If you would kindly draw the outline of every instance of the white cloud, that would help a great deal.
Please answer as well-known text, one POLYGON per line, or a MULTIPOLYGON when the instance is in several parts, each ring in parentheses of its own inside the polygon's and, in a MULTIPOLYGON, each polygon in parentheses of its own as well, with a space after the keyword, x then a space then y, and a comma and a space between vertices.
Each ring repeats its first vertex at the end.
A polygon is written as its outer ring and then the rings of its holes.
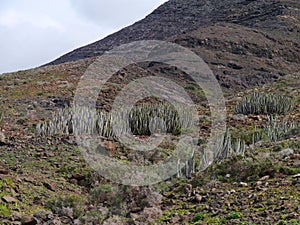
POLYGON ((131 24, 140 19, 144 18, 148 14, 152 12, 158 6, 167 1, 165 0, 153 0, 149 1, 135 0, 113 0, 109 1, 101 0, 73 0, 72 5, 76 11, 82 15, 87 19, 95 23, 100 24, 104 24, 109 25, 114 27, 118 27, 131 24))
POLYGON ((167 0, 154 0, 150 1, 130 0, 61 0, 0 0, 0 73, 19 70, 41 65, 50 61, 78 47, 98 40, 111 33, 144 17, 159 5, 167 0))
POLYGON ((57 21, 46 15, 41 14, 39 15, 37 14, 33 16, 26 14, 24 14, 15 10, 9 10, 0 15, 0 25, 4 26, 5 27, 12 28, 17 27, 21 25, 25 25, 29 24, 37 28, 54 28, 59 30, 63 30, 63 26, 57 21))

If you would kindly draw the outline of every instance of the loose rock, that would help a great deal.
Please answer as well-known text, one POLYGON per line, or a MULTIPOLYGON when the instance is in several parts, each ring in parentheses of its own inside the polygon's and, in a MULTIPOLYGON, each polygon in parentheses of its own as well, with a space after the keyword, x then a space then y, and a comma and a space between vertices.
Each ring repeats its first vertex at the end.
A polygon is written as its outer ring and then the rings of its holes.
POLYGON ((243 187, 248 187, 248 184, 243 182, 240 182, 240 186, 243 187))
POLYGON ((21 219, 21 224, 24 225, 35 225, 37 224, 37 220, 33 217, 29 216, 23 216, 21 219))
POLYGON ((278 157, 278 158, 283 159, 286 157, 290 156, 294 154, 294 150, 289 148, 288 148, 286 149, 285 149, 277 153, 278 157))
POLYGON ((54 185, 46 182, 45 181, 44 185, 46 188, 52 191, 55 191, 55 189, 54 185))
POLYGON ((18 201, 14 198, 8 195, 3 197, 2 196, 2 200, 7 203, 14 203, 18 201))

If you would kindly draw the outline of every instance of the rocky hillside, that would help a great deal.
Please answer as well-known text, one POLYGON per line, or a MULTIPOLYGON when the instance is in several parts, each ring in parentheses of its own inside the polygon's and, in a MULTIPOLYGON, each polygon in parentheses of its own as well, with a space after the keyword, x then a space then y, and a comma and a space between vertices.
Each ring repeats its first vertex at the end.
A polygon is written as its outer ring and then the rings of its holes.
POLYGON ((75 50, 50 63, 52 65, 98 56, 117 46, 134 41, 151 39, 171 41, 189 48, 202 57, 210 66, 222 85, 229 88, 240 88, 265 83, 281 76, 299 71, 300 33, 300 3, 296 0, 273 0, 269 1, 261 0, 246 0, 224 1, 212 0, 206 1, 190 0, 186 1, 180 0, 170 0, 144 19, 109 36, 99 41, 75 50))
MULTIPOLYGON (((33 224, 99 225, 194 224, 257 224, 296 225, 300 224, 300 107, 299 39, 300 25, 298 0, 170 0, 141 21, 100 41, 76 50, 43 67, 1 75, 0 82, 0 224, 28 225, 33 224), (168 78, 180 85, 198 105, 199 123, 199 136, 192 136, 198 145, 193 157, 194 171, 183 168, 180 174, 158 184, 146 187, 126 186, 114 183, 95 172, 85 160, 72 129, 55 129, 51 132, 41 133, 37 127, 42 124, 46 127, 71 117, 69 112, 80 79, 98 55, 118 45, 141 39, 155 39, 171 41, 190 49, 203 58, 213 71, 222 86, 227 106, 227 135, 217 140, 221 154, 216 156, 215 162, 204 171, 200 172, 201 153, 205 146, 210 133, 212 117, 204 93, 185 73, 177 68, 154 62, 147 62, 128 66, 112 76, 98 96, 97 108, 104 112, 109 111, 115 98, 126 85, 136 79, 150 75, 168 78), (251 100, 246 96, 254 96, 251 100)), ((146 165, 156 164, 169 157, 172 153, 180 132, 189 132, 180 128, 166 138, 156 151, 144 152, 133 151, 112 137, 103 135, 100 150, 111 157, 122 162, 146 165)), ((147 98, 137 104, 148 103, 155 106, 160 99, 147 98)), ((148 135, 137 131, 136 138, 144 139, 148 135)))
POLYGON ((254 28, 267 34, 271 40, 274 35, 283 37, 283 39, 289 39, 291 42, 284 51, 299 50, 299 31, 300 27, 299 22, 300 18, 299 13, 300 3, 296 0, 272 0, 268 1, 262 0, 227 0, 225 1, 211 0, 200 1, 196 0, 171 0, 158 8, 144 19, 109 36, 101 40, 89 45, 75 50, 59 58, 50 64, 57 64, 101 55, 104 52, 116 46, 134 41, 151 39, 166 40, 173 36, 183 34, 202 27, 207 27, 222 22, 240 25, 244 28, 254 28))

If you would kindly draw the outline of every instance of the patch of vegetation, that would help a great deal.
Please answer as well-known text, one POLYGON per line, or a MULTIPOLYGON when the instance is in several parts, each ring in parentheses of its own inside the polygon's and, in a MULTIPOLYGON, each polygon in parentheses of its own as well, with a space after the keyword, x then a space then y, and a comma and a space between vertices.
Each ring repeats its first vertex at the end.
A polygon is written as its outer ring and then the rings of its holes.
POLYGON ((300 221, 295 219, 290 219, 292 220, 284 221, 286 220, 281 220, 276 223, 275 225, 299 225, 300 221))
POLYGON ((239 155, 244 156, 246 147, 245 145, 245 141, 240 139, 233 140, 230 132, 229 129, 227 129, 224 135, 221 136, 218 142, 217 151, 216 161, 219 162, 220 162, 232 155, 239 155))
POLYGON ((244 159, 239 156, 232 156, 221 163, 213 165, 208 169, 209 173, 220 180, 225 181, 238 181, 236 182, 245 181, 247 182, 256 180, 261 177, 267 175, 274 176, 277 169, 274 163, 269 159, 244 159), (229 173, 230 177, 226 177, 229 173))
POLYGON ((165 103, 160 103, 155 105, 149 104, 144 104, 135 106, 131 109, 126 108, 118 110, 114 113, 107 114, 107 112, 96 110, 86 107, 65 108, 58 111, 51 120, 45 123, 38 124, 37 129, 37 133, 43 136, 50 136, 58 134, 86 134, 97 135, 105 137, 116 137, 116 135, 121 134, 125 132, 132 133, 136 135, 150 135, 157 132, 166 133, 177 135, 181 134, 182 130, 185 130, 190 127, 193 122, 191 112, 180 107, 180 113, 175 109, 173 105, 165 103))
POLYGON ((192 220, 192 222, 196 222, 201 221, 205 218, 205 214, 201 213, 197 213, 192 220))
POLYGON ((289 121, 282 119, 280 120, 277 116, 269 115, 267 124, 262 126, 258 129, 255 125, 254 131, 252 135, 252 140, 253 144, 254 144, 259 141, 268 139, 269 140, 273 142, 276 142, 285 138, 288 138, 291 134, 296 133, 299 128, 298 124, 297 124, 293 121, 289 121))
POLYGON ((110 184, 102 184, 97 187, 93 188, 90 192, 90 196, 89 200, 92 204, 97 205, 101 205, 103 204, 111 208, 114 213, 120 213, 122 210, 126 215, 126 210, 124 207, 124 199, 126 196, 122 195, 125 193, 118 186, 114 186, 110 184))
POLYGON ((278 170, 280 171, 278 172, 280 172, 287 175, 295 175, 300 173, 300 168, 298 167, 282 166, 280 166, 278 170))
POLYGON ((81 197, 76 195, 69 195, 65 196, 61 196, 48 201, 45 206, 55 213, 61 214, 64 207, 65 208, 69 208, 73 210, 73 213, 76 218, 83 214, 84 204, 84 203, 81 197))
POLYGON ((11 214, 11 210, 7 208, 8 207, 4 204, 0 204, 0 215, 4 216, 5 217, 9 217, 11 214))
POLYGON ((237 219, 241 218, 241 213, 237 212, 232 212, 228 215, 227 219, 230 220, 237 219))
POLYGON ((285 114, 290 111, 294 109, 294 103, 292 99, 288 97, 285 96, 272 94, 255 92, 250 95, 243 98, 242 101, 237 104, 234 111, 237 114, 242 114, 247 115, 251 114, 262 115, 281 114, 285 114))
MULTIPOLYGON (((10 178, 3 178, 5 179, 0 179, 0 199, 5 196, 7 195, 11 195, 10 189, 16 188, 13 182, 10 178)), ((0 215, 6 217, 10 216, 12 212, 11 209, 8 204, 4 203, 0 203, 0 215)))

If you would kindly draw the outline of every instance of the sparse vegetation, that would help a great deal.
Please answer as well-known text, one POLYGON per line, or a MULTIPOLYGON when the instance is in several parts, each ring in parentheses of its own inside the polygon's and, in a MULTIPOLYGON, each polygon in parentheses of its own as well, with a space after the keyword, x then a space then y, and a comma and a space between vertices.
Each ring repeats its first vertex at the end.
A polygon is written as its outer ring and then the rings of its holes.
POLYGON ((243 98, 242 101, 237 104, 234 111, 237 114, 243 114, 247 115, 250 114, 254 114, 258 115, 260 114, 264 115, 281 114, 285 114, 290 111, 294 109, 294 103, 291 98, 285 96, 273 94, 255 92, 250 95, 243 98))
POLYGON ((271 159, 249 159, 251 158, 245 159, 241 158, 241 156, 235 156, 228 158, 220 164, 213 165, 209 170, 212 176, 222 181, 228 181, 226 180, 240 182, 242 181, 245 182, 253 181, 259 178, 267 175, 272 176, 275 174, 278 168, 274 164, 271 159), (228 175, 228 177, 225 176, 228 175))
POLYGON ((82 215, 83 211, 83 204, 84 206, 83 200, 78 196, 74 195, 71 195, 67 196, 63 196, 50 200, 46 203, 46 207, 52 210, 52 211, 62 215, 67 216, 71 213, 69 212, 72 211, 72 215, 73 215, 77 218, 82 215))
POLYGON ((237 219, 241 218, 241 214, 237 212, 233 212, 229 214, 227 218, 230 220, 237 219))
POLYGON ((197 213, 194 217, 192 221, 192 222, 196 222, 201 221, 205 218, 205 215, 202 213, 197 213))

